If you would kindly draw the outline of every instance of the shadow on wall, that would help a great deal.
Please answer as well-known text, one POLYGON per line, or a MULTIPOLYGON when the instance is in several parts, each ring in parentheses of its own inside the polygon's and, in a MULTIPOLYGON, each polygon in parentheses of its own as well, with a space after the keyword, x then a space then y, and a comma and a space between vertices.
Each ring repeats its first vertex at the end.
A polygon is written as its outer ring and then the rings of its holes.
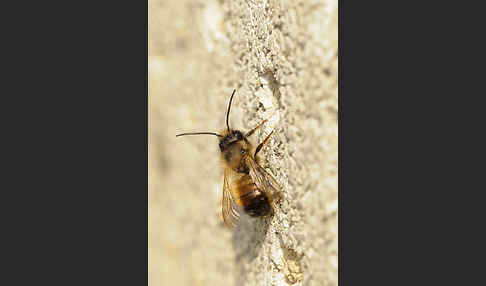
POLYGON ((238 226, 235 228, 232 239, 232 243, 235 253, 235 264, 237 269, 236 274, 236 281, 247 281, 246 277, 248 274, 248 269, 245 269, 245 265, 249 265, 259 254, 266 237, 267 233, 272 217, 256 218, 252 218, 246 215, 242 215, 238 226))

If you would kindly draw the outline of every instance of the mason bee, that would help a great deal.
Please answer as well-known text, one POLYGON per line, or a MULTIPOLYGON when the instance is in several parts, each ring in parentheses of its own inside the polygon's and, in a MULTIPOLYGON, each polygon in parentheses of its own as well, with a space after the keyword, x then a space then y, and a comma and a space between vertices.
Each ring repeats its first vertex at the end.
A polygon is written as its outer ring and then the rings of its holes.
POLYGON ((239 209, 242 208, 245 213, 253 217, 260 217, 273 214, 272 202, 274 197, 282 195, 280 187, 274 178, 259 165, 257 155, 262 148, 269 140, 274 131, 272 131, 255 149, 248 139, 251 135, 268 120, 265 120, 248 132, 244 133, 238 130, 230 129, 228 121, 232 102, 236 90, 234 90, 230 98, 226 116, 226 121, 227 129, 219 133, 205 132, 184 133, 176 135, 175 137, 189 135, 213 135, 219 137, 219 147, 221 154, 221 159, 224 169, 223 195, 222 204, 222 216, 225 224, 229 227, 233 227, 237 225, 240 216, 239 209))

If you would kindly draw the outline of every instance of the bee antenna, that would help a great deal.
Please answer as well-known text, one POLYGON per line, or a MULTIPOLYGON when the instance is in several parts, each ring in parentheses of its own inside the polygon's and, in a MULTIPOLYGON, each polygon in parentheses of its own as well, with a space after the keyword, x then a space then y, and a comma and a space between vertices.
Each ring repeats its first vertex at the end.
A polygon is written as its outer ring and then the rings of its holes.
POLYGON ((188 135, 201 135, 205 134, 210 135, 214 135, 220 137, 224 137, 221 135, 216 133, 208 132, 196 132, 192 133, 184 133, 176 135, 176 137, 188 135))
POLYGON ((230 110, 232 102, 233 97, 236 91, 236 89, 235 89, 232 94, 230 100, 228 107, 226 118, 226 121, 228 132, 230 132, 229 124, 228 122, 230 110))

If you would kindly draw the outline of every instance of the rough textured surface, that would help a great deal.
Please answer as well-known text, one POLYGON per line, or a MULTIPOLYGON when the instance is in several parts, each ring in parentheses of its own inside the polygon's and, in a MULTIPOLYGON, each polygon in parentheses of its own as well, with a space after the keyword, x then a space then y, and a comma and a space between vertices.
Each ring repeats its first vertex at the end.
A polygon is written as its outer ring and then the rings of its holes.
POLYGON ((149 0, 149 285, 337 285, 337 198, 338 140, 337 111, 337 1, 213 1, 149 0), (260 154, 262 164, 281 184, 285 197, 276 208, 276 215, 265 219, 243 217, 239 226, 232 231, 224 227, 221 218, 222 173, 216 136, 174 137, 177 133, 195 131, 221 131, 225 125, 225 111, 231 92, 237 88, 230 118, 232 128, 248 130, 266 118, 270 121, 254 135, 254 142, 260 142, 275 128, 274 136, 260 154))

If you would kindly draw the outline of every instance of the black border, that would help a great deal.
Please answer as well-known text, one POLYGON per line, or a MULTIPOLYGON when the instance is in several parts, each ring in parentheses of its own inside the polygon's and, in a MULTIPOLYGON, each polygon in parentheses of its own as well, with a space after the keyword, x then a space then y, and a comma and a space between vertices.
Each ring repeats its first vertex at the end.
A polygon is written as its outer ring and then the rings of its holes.
MULTIPOLYGON (((469 189, 476 191, 482 183, 471 186, 472 172, 464 159, 477 158, 477 153, 464 144, 474 144, 475 140, 465 139, 467 127, 476 122, 469 114, 482 114, 469 99, 464 99, 465 93, 480 95, 483 87, 471 88, 473 74, 482 75, 482 71, 472 71, 467 64, 477 62, 476 54, 471 51, 479 45, 467 42, 482 32, 473 30, 483 26, 473 22, 482 17, 469 6, 444 3, 372 1, 358 2, 340 1, 339 6, 339 284, 344 285, 366 284, 381 285, 397 285, 460 284, 473 280, 468 255, 478 252, 470 240, 476 239, 477 235, 468 235, 463 226, 477 215, 462 216, 480 208, 465 192, 469 189), (472 119, 462 123, 461 118, 472 119)), ((478 125, 471 133, 484 129, 478 125)), ((470 225, 475 230, 480 223, 470 225)))
POLYGON ((402 97, 404 90, 401 80, 406 74, 403 58, 397 58, 401 53, 401 47, 397 47, 396 42, 401 35, 401 24, 394 21, 396 5, 368 2, 350 4, 339 2, 339 254, 339 284, 344 285, 355 285, 372 283, 374 285, 397 285, 411 278, 406 274, 411 258, 407 248, 411 246, 403 241, 407 232, 404 226, 406 214, 409 213, 405 191, 407 168, 403 152, 402 139, 406 139, 404 129, 406 104, 402 97))
POLYGON ((12 158, 9 164, 12 175, 6 176, 4 183, 11 181, 3 199, 4 207, 12 227, 3 229, 4 237, 12 239, 4 243, 10 250, 2 255, 10 264, 7 274, 16 282, 28 279, 32 282, 65 285, 146 285, 148 281, 148 173, 147 127, 148 89, 148 1, 34 3, 7 10, 16 17, 10 22, 12 31, 3 42, 11 48, 6 54, 9 58, 10 80, 4 80, 11 88, 9 99, 16 102, 3 105, 15 111, 9 116, 14 133, 5 136, 13 147, 6 149, 12 158))

